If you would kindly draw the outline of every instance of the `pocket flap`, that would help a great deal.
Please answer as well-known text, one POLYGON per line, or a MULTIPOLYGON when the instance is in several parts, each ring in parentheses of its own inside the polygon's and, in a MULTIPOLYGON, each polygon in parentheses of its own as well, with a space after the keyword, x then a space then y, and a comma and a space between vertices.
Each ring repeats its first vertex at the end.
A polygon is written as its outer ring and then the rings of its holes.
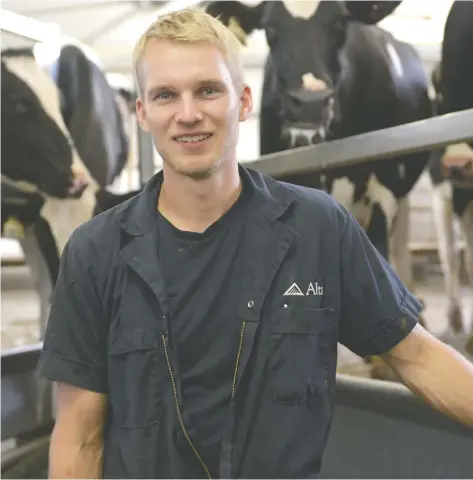
POLYGON ((317 309, 312 309, 288 307, 280 307, 279 311, 275 312, 272 321, 272 333, 283 334, 319 334, 333 327, 333 316, 334 310, 329 308, 317 309))
POLYGON ((151 328, 138 328, 134 329, 120 328, 115 331, 111 332, 110 331, 108 345, 108 355, 119 355, 141 350, 159 350, 159 334, 158 330, 151 328))

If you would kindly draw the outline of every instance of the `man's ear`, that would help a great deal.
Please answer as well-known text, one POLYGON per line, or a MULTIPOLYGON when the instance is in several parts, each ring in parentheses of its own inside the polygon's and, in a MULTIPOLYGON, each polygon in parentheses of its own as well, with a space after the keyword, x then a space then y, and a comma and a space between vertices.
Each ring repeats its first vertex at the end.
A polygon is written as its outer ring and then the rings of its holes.
POLYGON ((252 93, 251 88, 246 84, 243 89, 242 93, 240 97, 240 104, 239 121, 242 122, 247 120, 250 116, 252 112, 253 103, 252 98, 252 93))
POLYGON ((136 117, 140 125, 140 126, 144 131, 149 132, 149 131, 146 112, 145 106, 140 94, 137 98, 135 104, 136 113, 136 117))

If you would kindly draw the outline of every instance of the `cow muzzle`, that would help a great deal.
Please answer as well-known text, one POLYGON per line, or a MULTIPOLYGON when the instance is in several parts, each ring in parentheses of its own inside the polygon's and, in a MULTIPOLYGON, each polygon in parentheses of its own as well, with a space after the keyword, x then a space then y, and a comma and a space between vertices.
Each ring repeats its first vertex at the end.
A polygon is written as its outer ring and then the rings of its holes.
POLYGON ((299 124, 288 126, 283 130, 282 138, 284 142, 290 146, 290 148, 295 148, 320 143, 326 140, 326 130, 324 126, 314 126, 316 125, 303 126, 299 124))
POLYGON ((473 150, 468 144, 458 144, 456 145, 450 145, 447 149, 441 160, 441 169, 443 177, 450 180, 456 186, 460 188, 473 188, 473 150))
POLYGON ((67 174, 59 175, 53 179, 49 177, 40 184, 38 186, 39 191, 44 194, 51 197, 63 199, 79 199, 89 185, 90 182, 86 173, 74 168, 67 174))
POLYGON ((87 174, 83 170, 73 168, 73 174, 71 179, 70 184, 67 190, 67 198, 77 199, 80 198, 85 190, 89 185, 89 180, 87 174))
POLYGON ((334 115, 334 105, 335 101, 333 91, 327 87, 322 90, 310 90, 302 88, 297 90, 289 92, 289 104, 287 112, 284 116, 287 120, 284 128, 283 135, 291 147, 295 147, 319 143, 325 141, 334 115))

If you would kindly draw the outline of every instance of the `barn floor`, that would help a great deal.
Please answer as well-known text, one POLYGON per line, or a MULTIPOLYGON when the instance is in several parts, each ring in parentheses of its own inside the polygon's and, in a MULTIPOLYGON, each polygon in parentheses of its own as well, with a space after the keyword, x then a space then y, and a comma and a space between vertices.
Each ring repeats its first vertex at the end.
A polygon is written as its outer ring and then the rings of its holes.
MULTIPOLYGON (((37 320, 39 313, 38 299, 34 291, 27 267, 16 267, 10 266, 1 268, 1 350, 39 342, 39 330, 37 320)), ((446 319, 446 299, 443 289, 443 283, 437 266, 425 260, 418 261, 414 270, 418 287, 417 294, 426 303, 425 316, 429 329, 435 334, 439 334, 447 326, 446 319)), ((368 366, 343 346, 339 348, 339 371, 345 373, 364 376, 368 375, 368 366)), ((466 287, 462 287, 462 291, 464 319, 468 319, 465 323, 468 328, 473 306, 471 297, 466 287)))

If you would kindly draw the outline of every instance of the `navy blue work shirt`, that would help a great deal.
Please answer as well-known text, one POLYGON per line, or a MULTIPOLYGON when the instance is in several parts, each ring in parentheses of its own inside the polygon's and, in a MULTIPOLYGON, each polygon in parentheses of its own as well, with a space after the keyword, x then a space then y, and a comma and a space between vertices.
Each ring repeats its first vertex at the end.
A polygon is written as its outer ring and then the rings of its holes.
MULTIPOLYGON (((338 341, 360 356, 382 354, 400 342, 415 326, 422 304, 409 292, 369 240, 354 218, 334 198, 318 190, 282 183, 240 166, 243 175, 257 201, 249 217, 242 262, 243 276, 240 289, 235 293, 236 306, 234 320, 242 331, 235 366, 234 388, 223 428, 219 478, 314 478, 318 476, 334 409, 334 391, 338 341)), ((39 369, 47 378, 108 394, 109 403, 104 442, 104 478, 205 478, 211 476, 189 433, 189 417, 181 407, 182 391, 175 349, 169 340, 169 323, 164 313, 164 283, 159 273, 156 219, 156 203, 163 172, 156 174, 139 195, 81 225, 73 234, 64 250, 39 369)))

